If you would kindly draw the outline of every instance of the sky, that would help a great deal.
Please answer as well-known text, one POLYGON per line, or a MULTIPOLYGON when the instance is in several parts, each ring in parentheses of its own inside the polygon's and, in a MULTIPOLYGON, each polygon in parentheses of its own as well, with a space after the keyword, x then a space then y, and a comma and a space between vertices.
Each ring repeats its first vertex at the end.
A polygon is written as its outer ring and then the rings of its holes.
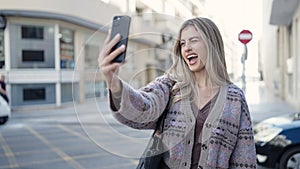
POLYGON ((253 39, 247 44, 248 52, 248 58, 246 62, 246 74, 257 74, 258 52, 258 41, 261 37, 262 27, 262 0, 205 0, 206 3, 204 7, 207 13, 213 16, 217 23, 220 23, 225 30, 230 39, 232 39, 237 45, 238 50, 241 56, 244 49, 244 45, 238 41, 238 35, 242 30, 246 29, 251 31, 253 35, 253 39))
POLYGON ((216 16, 219 21, 222 22, 232 35, 236 35, 237 34, 243 29, 247 29, 251 31, 257 37, 259 37, 261 33, 262 11, 262 4, 261 0, 207 0, 206 3, 205 8, 208 13, 213 15, 216 16))

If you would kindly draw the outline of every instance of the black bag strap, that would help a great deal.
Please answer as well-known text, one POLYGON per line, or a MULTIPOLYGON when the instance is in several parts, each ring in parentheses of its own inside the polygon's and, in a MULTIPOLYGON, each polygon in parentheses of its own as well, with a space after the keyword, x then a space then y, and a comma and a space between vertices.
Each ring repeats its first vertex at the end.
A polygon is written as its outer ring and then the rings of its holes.
MULTIPOLYGON (((164 122, 166 118, 167 114, 168 113, 171 100, 170 98, 169 100, 166 107, 165 108, 163 112, 159 118, 156 123, 156 126, 154 131, 152 135, 153 137, 158 131, 161 135, 163 132, 164 122)), ((170 93, 170 97, 171 99, 171 95, 170 93)))
POLYGON ((163 114, 160 116, 157 122, 156 127, 153 133, 154 136, 155 134, 155 133, 159 132, 160 134, 163 133, 164 121, 165 117, 166 119, 167 110, 164 110, 163 114))
MULTIPOLYGON (((169 110, 170 105, 172 101, 172 92, 170 92, 169 95, 169 99, 167 104, 163 112, 160 116, 156 123, 156 126, 154 131, 152 135, 153 137, 157 131, 158 132, 161 134, 163 133, 164 122, 167 114, 169 110)), ((171 91, 174 86, 176 82, 174 81, 171 86, 172 86, 171 89, 171 91)))

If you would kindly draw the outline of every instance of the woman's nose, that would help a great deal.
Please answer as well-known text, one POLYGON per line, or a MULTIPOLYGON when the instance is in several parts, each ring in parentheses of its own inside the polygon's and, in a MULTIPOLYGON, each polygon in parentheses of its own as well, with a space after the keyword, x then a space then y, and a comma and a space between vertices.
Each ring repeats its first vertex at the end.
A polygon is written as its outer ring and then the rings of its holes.
POLYGON ((190 51, 191 49, 191 45, 188 43, 186 43, 184 51, 185 50, 186 51, 190 51))

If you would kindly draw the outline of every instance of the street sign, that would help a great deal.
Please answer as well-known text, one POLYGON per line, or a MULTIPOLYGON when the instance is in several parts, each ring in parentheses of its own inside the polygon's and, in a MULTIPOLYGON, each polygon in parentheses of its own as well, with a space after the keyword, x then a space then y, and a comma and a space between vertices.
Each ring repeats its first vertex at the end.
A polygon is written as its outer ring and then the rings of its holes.
POLYGON ((246 45, 246 44, 252 40, 252 33, 248 30, 243 30, 239 33, 238 37, 239 41, 244 44, 246 45))

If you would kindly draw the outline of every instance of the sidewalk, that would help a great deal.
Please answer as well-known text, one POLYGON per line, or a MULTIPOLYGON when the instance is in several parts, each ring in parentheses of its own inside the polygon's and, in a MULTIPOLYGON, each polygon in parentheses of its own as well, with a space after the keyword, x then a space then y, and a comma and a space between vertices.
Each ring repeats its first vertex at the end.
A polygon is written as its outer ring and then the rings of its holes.
MULTIPOLYGON (((71 104, 67 106, 61 108, 45 110, 39 110, 31 112, 36 118, 31 118, 27 120, 31 122, 39 121, 65 123, 70 123, 76 124, 80 123, 84 124, 121 124, 113 118, 110 111, 108 106, 107 99, 105 98, 100 100, 92 99, 87 100, 83 103, 79 103, 71 104)), ((296 112, 296 109, 290 105, 273 94, 270 90, 265 87, 264 82, 256 81, 258 82, 247 82, 246 92, 245 93, 251 116, 252 120, 254 124, 259 122, 267 118, 272 117, 283 115, 291 113, 296 112)), ((16 117, 25 116, 30 112, 24 112, 15 112, 11 113, 16 117)))
POLYGON ((296 112, 296 109, 286 102, 282 100, 272 91, 265 86, 264 82, 258 81, 254 81, 256 82, 248 82, 247 84, 246 91, 245 93, 252 119, 254 123, 257 123, 267 118, 283 115, 286 115, 291 113, 296 112))
POLYGON ((69 104, 59 108, 44 109, 38 110, 32 110, 16 111, 12 113, 13 118, 17 119, 18 118, 22 119, 26 118, 26 122, 33 123, 37 122, 52 123, 76 124, 93 124, 97 125, 102 124, 115 124, 119 122, 114 119, 110 112, 106 98, 99 99, 92 98, 94 99, 88 99, 82 103, 75 103, 69 104))

